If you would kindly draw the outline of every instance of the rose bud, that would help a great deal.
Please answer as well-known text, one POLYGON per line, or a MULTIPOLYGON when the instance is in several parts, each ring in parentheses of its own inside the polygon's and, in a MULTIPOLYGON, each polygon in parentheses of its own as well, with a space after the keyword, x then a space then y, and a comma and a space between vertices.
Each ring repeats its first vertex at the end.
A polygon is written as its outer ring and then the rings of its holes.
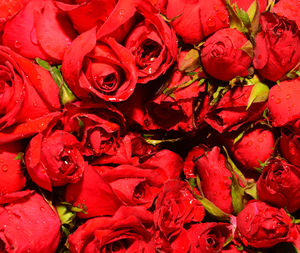
POLYGON ((22 144, 18 142, 9 143, 4 145, 0 145, 0 196, 4 194, 11 193, 18 191, 24 188, 26 183, 26 179, 21 165, 22 157, 21 153, 23 150, 22 144))
POLYGON ((229 19, 227 11, 224 2, 219 0, 210 1, 206 1, 170 0, 158 0, 155 6, 158 9, 172 21, 171 23, 175 30, 177 34, 182 38, 185 43, 193 44, 197 44, 201 42, 203 38, 208 36, 221 29, 229 26, 229 19))
POLYGON ((242 138, 235 142, 236 139, 232 138, 226 138, 227 145, 232 153, 233 158, 246 169, 256 171, 256 168, 260 168, 262 163, 263 163, 271 156, 274 151, 275 145, 275 138, 273 133, 270 128, 262 125, 258 125, 253 127, 254 128, 247 129, 243 132, 240 131, 234 134, 234 138, 242 134, 242 138))
POLYGON ((183 162, 180 156, 168 150, 163 150, 158 152, 141 164, 134 166, 125 164, 117 167, 99 166, 95 166, 96 169, 102 177, 104 181, 109 183, 116 195, 127 205, 142 205, 148 208, 152 205, 159 192, 161 191, 165 182, 170 179, 179 179, 183 166, 183 162))
POLYGON ((297 134, 292 131, 288 131, 290 130, 283 128, 281 129, 280 148, 281 152, 284 158, 285 158, 291 163, 296 166, 300 167, 300 134, 297 134))
POLYGON ((270 160, 266 166, 265 166, 261 175, 257 182, 257 191, 259 199, 263 201, 267 202, 282 208, 286 208, 290 212, 294 212, 300 209, 300 168, 288 163, 284 160, 279 158, 275 158, 270 160))
POLYGON ((226 168, 226 160, 224 156, 220 152, 220 148, 215 146, 212 150, 208 151, 202 156, 199 157, 195 163, 197 172, 200 176, 201 182, 201 187, 205 197, 212 202, 223 211, 227 213, 233 213, 231 190, 231 186, 232 180, 230 179, 232 176, 231 172, 226 168))
POLYGON ((197 63, 193 72, 199 72, 193 77, 188 76, 187 74, 180 69, 189 58, 196 57, 195 61, 199 60, 199 56, 198 51, 194 50, 189 52, 183 51, 180 53, 177 66, 172 75, 170 82, 160 95, 146 104, 146 113, 144 117, 144 124, 146 128, 155 130, 158 129, 191 131, 196 127, 193 124, 195 104, 200 93, 204 93, 205 89, 205 85, 199 85, 199 79, 205 76, 203 72, 199 70, 197 63), (189 55, 194 52, 194 57, 189 55), (179 87, 182 83, 185 87, 179 87))
POLYGON ((73 205, 73 206, 81 208, 83 212, 76 213, 78 217, 84 219, 93 217, 98 216, 113 215, 122 204, 121 202, 115 194, 109 184, 106 182, 104 180, 100 174, 94 166, 88 166, 84 171, 82 179, 78 182, 74 184, 70 184, 66 187, 65 196, 65 200, 73 205))
POLYGON ((210 106, 206 115, 205 120, 209 125, 220 133, 226 132, 230 132, 237 129, 246 123, 254 121, 259 119, 266 107, 266 102, 258 102, 252 103, 250 107, 247 108, 249 100, 252 90, 255 85, 249 86, 235 87, 226 92, 224 96, 214 105, 210 106))
POLYGON ((29 0, 14 0, 12 1, 1 1, 0 6, 0 30, 1 32, 6 21, 10 19, 16 14, 26 5, 29 0))
POLYGON ((299 63, 300 57, 300 52, 298 49, 300 46, 300 34, 296 23, 293 21, 269 12, 266 12, 261 15, 260 21, 262 30, 256 37, 253 64, 254 68, 265 78, 272 81, 276 81, 282 78, 286 73, 292 69, 299 63))
POLYGON ((7 47, 0 46, 0 52, 1 58, 0 63, 1 67, 0 102, 0 143, 5 143, 29 137, 45 129, 56 113, 50 114, 52 112, 60 110, 60 104, 58 95, 59 91, 57 86, 48 71, 37 65, 25 58, 15 53, 7 47))
POLYGON ((77 137, 80 142, 83 149, 82 154, 86 156, 99 156, 103 154, 114 154, 115 152, 117 143, 121 133, 125 127, 125 119, 121 112, 113 106, 103 101, 100 101, 96 103, 88 101, 89 102, 80 101, 66 105, 66 111, 64 116, 61 120, 65 131, 70 132, 77 137))
POLYGON ((95 0, 90 0, 84 1, 78 0, 72 1, 57 0, 55 3, 57 7, 63 11, 68 13, 68 15, 72 21, 74 27, 80 34, 92 28, 96 25, 102 25, 105 21, 114 8, 117 2, 116 0, 107 1, 95 0), (98 7, 101 6, 101 8, 98 7))
POLYGON ((77 140, 76 137, 69 133, 61 130, 55 130, 49 133, 40 133, 31 139, 25 155, 25 161, 28 173, 34 182, 41 187, 49 191, 52 191, 52 187, 65 185, 69 183, 75 183, 79 181, 87 164, 84 160, 80 150, 80 144, 77 140))
POLYGON ((62 72, 66 82, 78 98, 90 98, 90 94, 96 97, 109 101, 116 102, 126 100, 133 92, 135 88, 137 80, 137 73, 134 59, 130 51, 118 43, 111 37, 106 39, 102 42, 96 42, 96 29, 94 28, 83 33, 77 37, 66 51, 62 65, 62 72))
POLYGON ((4 46, 8 46, 18 53, 28 58, 32 58, 33 59, 37 57, 46 60, 54 61, 58 62, 62 60, 66 48, 70 45, 76 34, 66 16, 56 8, 51 0, 40 1, 38 0, 29 1, 29 2, 17 15, 6 23, 4 28, 4 32, 2 37, 4 46))
MULTIPOLYGON (((231 224, 227 223, 205 222, 207 223, 196 224, 192 225, 188 230, 182 230, 181 235, 171 244, 174 252, 207 253, 227 252, 224 247, 226 243, 230 238, 232 234, 231 228, 231 224), (183 248, 184 246, 186 249, 182 251, 175 251, 183 248)), ((231 252, 236 252, 235 250, 231 252)))
POLYGON ((289 19, 295 21, 299 30, 300 24, 299 1, 297 0, 280 0, 273 6, 272 11, 273 12, 280 16, 283 16, 289 19))
POLYGON ((292 123, 300 118, 300 102, 299 98, 300 94, 300 77, 296 78, 298 79, 289 80, 281 82, 280 85, 276 85, 271 88, 269 93, 268 108, 270 113, 270 117, 272 121, 272 125, 275 127, 285 126, 292 123))
POLYGON ((143 208, 137 207, 121 207, 115 214, 113 217, 98 217, 90 219, 80 226, 74 233, 70 235, 68 240, 71 253, 80 252, 112 252, 116 251, 123 252, 142 252, 140 251, 150 252, 154 251, 154 246, 151 240, 152 236, 148 229, 153 223, 153 218, 151 213, 143 208))
POLYGON ((252 47, 251 43, 248 40, 241 32, 235 29, 231 28, 226 28, 218 31, 208 38, 204 44, 201 54, 201 60, 204 68, 207 73, 213 77, 220 80, 228 81, 232 79, 237 76, 248 76, 248 69, 251 63, 251 58, 248 53, 243 50, 243 47, 248 46, 252 47))
POLYGON ((146 83, 165 73, 173 63, 177 55, 177 49, 176 34, 166 23, 162 18, 157 10, 148 1, 124 0, 120 0, 114 10, 104 24, 97 30, 97 39, 101 39, 107 36, 118 32, 118 29, 132 18, 137 17, 138 22, 132 25, 131 31, 127 33, 127 36, 125 42, 125 47, 132 53, 137 67, 138 81, 140 83, 146 83))
POLYGON ((266 248, 271 247, 281 242, 292 242, 295 236, 294 228, 290 218, 284 210, 285 209, 278 209, 274 207, 270 206, 265 203, 261 201, 250 201, 241 212, 237 215, 237 227, 236 234, 241 240, 245 246, 251 246, 257 248, 266 248))
POLYGON ((44 252, 55 253, 58 246, 60 238, 60 220, 57 214, 51 206, 45 200, 42 196, 35 192, 27 190, 28 191, 23 191, 0 196, 0 250, 3 252, 44 252))
POLYGON ((178 234, 185 224, 188 224, 192 222, 201 222, 203 219, 205 214, 205 210, 201 203, 197 200, 196 200, 187 184, 181 181, 175 180, 171 180, 166 182, 163 189, 158 196, 155 206, 154 217, 154 222, 156 226, 163 232, 166 238, 170 238, 178 234))
POLYGON ((196 172, 196 168, 195 163, 197 160, 199 158, 205 154, 205 153, 208 149, 207 147, 203 145, 199 145, 192 148, 187 155, 184 162, 184 169, 183 169, 185 177, 188 179, 191 178, 196 177, 195 172, 196 172))

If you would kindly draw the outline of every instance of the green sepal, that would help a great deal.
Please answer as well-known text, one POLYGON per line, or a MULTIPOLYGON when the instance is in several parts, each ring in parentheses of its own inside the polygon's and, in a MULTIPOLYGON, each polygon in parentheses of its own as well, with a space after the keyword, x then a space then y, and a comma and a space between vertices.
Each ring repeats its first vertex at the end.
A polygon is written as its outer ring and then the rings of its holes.
POLYGON ((225 0, 225 3, 229 14, 230 22, 230 28, 235 28, 240 31, 243 32, 247 32, 241 19, 238 15, 236 11, 230 1, 231 0, 225 0))
POLYGON ((219 86, 216 91, 212 94, 212 99, 210 103, 211 106, 215 105, 225 94, 230 88, 230 86, 219 86))
POLYGON ((182 89, 187 87, 191 85, 196 81, 200 79, 199 75, 197 74, 199 73, 197 73, 192 76, 191 75, 191 80, 187 81, 183 83, 169 88, 165 88, 162 92, 164 95, 169 96, 175 99, 176 98, 174 92, 178 89, 182 89))
POLYGON ((61 65, 56 66, 52 66, 47 62, 39 58, 35 58, 35 59, 38 64, 39 65, 48 71, 49 71, 53 79, 56 83, 59 89, 59 95, 62 105, 75 101, 77 99, 65 82, 61 73, 61 65))
POLYGON ((248 104, 246 108, 247 111, 252 104, 252 103, 263 102, 267 101, 269 93, 269 87, 265 84, 259 81, 257 82, 256 82, 252 89, 248 100, 248 104))
POLYGON ((241 48, 238 48, 248 54, 248 55, 252 60, 254 56, 254 51, 252 43, 248 40, 241 48))
POLYGON ((22 160, 24 156, 24 153, 23 152, 19 152, 15 158, 13 159, 16 160, 22 160))
POLYGON ((69 210, 69 209, 66 205, 58 204, 60 205, 56 205, 56 209, 58 214, 61 221, 61 224, 69 224, 73 222, 76 216, 76 213, 69 210))
POLYGON ((250 6, 247 11, 248 16, 250 20, 251 23, 254 18, 256 13, 256 11, 258 7, 257 0, 254 0, 250 6))
POLYGON ((258 198, 256 184, 255 182, 249 182, 248 180, 248 184, 247 184, 244 189, 246 194, 247 194, 252 197, 252 198, 257 200, 258 198))
POLYGON ((198 68, 200 67, 200 56, 199 51, 195 49, 191 49, 185 56, 183 60, 179 66, 179 71, 184 72, 189 72, 193 71, 198 68))
MULTIPOLYGON (((213 203, 203 196, 197 195, 194 189, 195 187, 194 185, 196 180, 192 183, 189 181, 187 181, 190 187, 195 198, 202 204, 206 211, 214 217, 219 220, 226 220, 226 221, 230 220, 230 214, 228 214, 223 211, 219 208, 213 203)), ((197 184, 198 185, 199 183, 199 179, 197 184)))
POLYGON ((183 13, 181 13, 178 15, 170 19, 165 15, 161 13, 160 14, 160 15, 165 21, 169 23, 174 21, 179 18, 179 17, 183 15, 183 13))
POLYGON ((149 144, 153 145, 154 146, 158 145, 162 143, 173 143, 181 140, 183 138, 178 138, 174 139, 170 139, 160 140, 149 139, 145 139, 145 141, 149 144))

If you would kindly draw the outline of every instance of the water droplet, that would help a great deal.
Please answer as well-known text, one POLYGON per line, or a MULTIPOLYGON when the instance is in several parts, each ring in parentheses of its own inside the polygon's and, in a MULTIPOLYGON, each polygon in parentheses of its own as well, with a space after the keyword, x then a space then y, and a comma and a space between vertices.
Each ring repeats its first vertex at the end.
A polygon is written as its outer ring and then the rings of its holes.
POLYGON ((227 15, 227 14, 223 12, 219 12, 218 11, 217 16, 222 22, 225 22, 226 21, 228 16, 227 15))
POLYGON ((34 108, 35 107, 37 107, 37 102, 35 100, 33 103, 34 108))
POLYGON ((258 139, 259 142, 263 142, 263 138, 261 137, 259 138, 258 139))
POLYGON ((289 94, 287 94, 286 97, 286 99, 290 99, 291 95, 289 94))
POLYGON ((7 165, 3 165, 1 169, 2 169, 3 172, 7 172, 8 170, 8 166, 7 165))
POLYGON ((120 9, 119 12, 119 16, 121 20, 124 16, 125 10, 124 9, 120 9))
POLYGON ((40 210, 43 211, 45 210, 45 207, 40 207, 40 210))
POLYGON ((35 28, 34 27, 31 31, 30 36, 31 41, 34 45, 38 45, 38 42, 35 28))
POLYGON ((207 26, 211 28, 215 27, 216 23, 214 17, 209 17, 207 21, 206 22, 207 26))
POLYGON ((257 57, 260 61, 262 59, 262 55, 258 55, 257 57))
POLYGON ((219 9, 218 5, 217 4, 213 4, 215 5, 213 6, 216 11, 220 10, 219 9))
POLYGON ((38 80, 41 80, 41 75, 39 74, 36 76, 38 80))
POLYGON ((273 94, 270 98, 272 101, 274 99, 274 95, 273 94))
POLYGON ((14 47, 18 49, 22 46, 21 42, 20 42, 17 40, 16 39, 14 46, 14 47))
POLYGON ((20 226, 16 226, 16 229, 19 230, 21 229, 20 226))
POLYGON ((279 98, 277 98, 275 102, 276 104, 280 104, 281 103, 281 99, 279 98))
POLYGON ((151 66, 148 70, 148 73, 151 74, 152 74, 152 70, 151 66))

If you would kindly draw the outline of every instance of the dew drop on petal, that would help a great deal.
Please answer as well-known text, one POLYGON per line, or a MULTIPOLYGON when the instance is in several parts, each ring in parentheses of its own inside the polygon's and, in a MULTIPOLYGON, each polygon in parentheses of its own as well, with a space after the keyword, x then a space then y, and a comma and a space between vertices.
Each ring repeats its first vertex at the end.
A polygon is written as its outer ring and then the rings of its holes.
POLYGON ((8 170, 8 166, 7 165, 3 165, 1 169, 2 169, 3 172, 7 172, 8 170))
POLYGON ((216 22, 214 18, 215 17, 209 17, 207 21, 206 22, 207 26, 211 28, 215 27, 216 26, 216 22))

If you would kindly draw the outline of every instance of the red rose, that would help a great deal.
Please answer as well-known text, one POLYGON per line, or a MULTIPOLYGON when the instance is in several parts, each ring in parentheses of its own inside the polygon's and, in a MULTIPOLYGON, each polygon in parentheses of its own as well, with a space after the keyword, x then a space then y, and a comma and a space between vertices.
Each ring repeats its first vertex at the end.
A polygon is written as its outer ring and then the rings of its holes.
POLYGON ((72 21, 74 27, 80 34, 92 28, 96 25, 100 25, 104 23, 107 18, 114 8, 117 2, 116 0, 107 1, 97 0, 91 0, 83 1, 79 0, 71 1, 57 0, 55 2, 58 8, 68 13, 68 15, 72 21), (98 7, 101 6, 101 8, 98 7))
POLYGON ((226 92, 224 96, 221 98, 217 104, 210 106, 207 113, 205 117, 205 121, 212 127, 220 133, 226 132, 230 132, 237 129, 244 124, 257 120, 262 114, 266 107, 266 102, 260 102, 254 103, 246 110, 248 103, 249 97, 254 86, 243 86, 233 88, 226 92))
POLYGON ((113 33, 118 34, 118 29, 124 24, 134 17, 139 20, 128 33, 125 43, 125 47, 133 54, 138 71, 139 83, 146 83, 157 78, 159 76, 167 71, 174 61, 177 55, 177 45, 175 32, 167 25, 160 15, 148 1, 136 0, 120 0, 107 20, 99 29, 97 33, 97 38, 101 39, 113 33))
POLYGON ((102 41, 97 42, 96 35, 96 29, 92 28, 78 36, 67 50, 64 56, 62 67, 62 71, 65 79, 70 88, 78 98, 90 98, 89 94, 102 99, 115 102, 126 100, 133 92, 135 88, 137 80, 136 66, 135 65, 134 59, 130 51, 121 45, 113 38, 108 38, 102 41))
POLYGON ((25 191, 8 194, 0 197, 0 248, 2 252, 45 252, 54 253, 59 243, 60 237, 60 220, 57 214, 51 206, 46 202, 42 196, 32 191, 25 191))
POLYGON ((68 183, 75 183, 79 181, 87 165, 82 156, 80 150, 80 144, 72 134, 61 130, 55 130, 55 131, 45 134, 40 133, 31 139, 25 155, 25 161, 28 172, 34 182, 43 188, 49 191, 52 191, 52 186, 62 186, 68 183))
POLYGON ((219 0, 209 1, 203 1, 199 0, 195 1, 183 0, 185 1, 179 0, 176 1, 172 0, 160 0, 155 6, 164 14, 170 19, 178 17, 171 23, 174 28, 177 34, 182 38, 185 43, 193 44, 197 44, 203 40, 203 38, 208 36, 221 29, 229 26, 229 20, 228 13, 225 6, 224 2, 219 0))
POLYGON ((2 39, 5 46, 8 46, 18 53, 29 58, 34 58, 38 57, 46 60, 61 61, 66 49, 71 43, 76 34, 73 29, 66 16, 56 8, 51 0, 32 0, 13 18, 5 24, 4 31, 2 39))
POLYGON ((99 217, 91 219, 87 221, 77 229, 74 233, 70 235, 68 240, 71 253, 80 252, 115 252, 116 250, 122 252, 154 252, 154 245, 151 240, 152 238, 151 234, 148 230, 149 226, 152 226, 153 222, 152 214, 144 209, 139 207, 121 207, 113 217, 99 217))
POLYGON ((166 182, 163 189, 158 196, 155 206, 154 217, 154 222, 157 227, 163 232, 165 236, 169 239, 175 236, 180 232, 184 225, 194 222, 200 222, 203 220, 205 213, 205 209, 198 200, 196 200, 190 190, 189 186, 185 183, 181 181, 176 180, 171 180, 166 182))
POLYGON ((251 44, 248 40, 244 34, 237 30, 232 28, 226 28, 218 31, 208 38, 204 44, 201 54, 201 60, 204 68, 207 73, 213 77, 217 79, 227 81, 232 79, 237 76, 248 76, 248 69, 251 63, 251 57, 241 48, 247 43, 251 44))
POLYGON ((287 214, 283 209, 278 209, 274 207, 270 206, 265 203, 261 201, 250 201, 241 212, 237 215, 237 227, 236 234, 246 246, 251 246, 257 248, 266 248, 271 247, 281 242, 289 242, 294 240, 296 235, 290 218, 287 214))
POLYGON ((272 13, 273 12, 280 16, 283 16, 291 20, 295 21, 299 29, 300 25, 300 2, 297 0, 281 0, 277 2, 272 9, 272 13))
MULTIPOLYGON (((256 169, 261 167, 260 163, 264 163, 272 154, 274 152, 275 144, 275 137, 273 133, 270 128, 258 125, 253 128, 246 130, 241 139, 234 143, 234 138, 227 138, 226 142, 227 142, 229 148, 237 162, 243 166, 243 168, 251 170, 256 171, 256 169)), ((236 133, 235 132, 234 137, 238 137, 241 133, 240 131, 236 133)))
POLYGON ((14 15, 20 11, 29 0, 15 0, 13 1, 1 1, 0 6, 0 30, 2 31, 4 25, 7 20, 11 19, 14 15))
POLYGON ((58 88, 48 71, 17 54, 8 48, 2 46, 0 49, 1 58, 0 63, 2 71, 0 95, 0 143, 5 143, 11 141, 28 137, 46 128, 48 124, 57 113, 51 114, 49 113, 59 110, 61 105, 60 105, 58 93, 58 88))
POLYGON ((0 196, 4 194, 15 192, 20 190, 24 188, 26 183, 26 179, 24 175, 24 172, 21 165, 22 156, 18 159, 16 159, 19 153, 23 151, 23 145, 18 142, 13 142, 4 145, 0 145, 0 196))
POLYGON ((208 149, 207 147, 203 145, 199 145, 192 148, 187 155, 185 159, 184 165, 184 169, 183 169, 185 177, 188 179, 194 177, 196 177, 195 173, 197 172, 196 166, 195 165, 195 161, 196 163, 197 159, 204 155, 205 153, 208 149))
POLYGON ((80 218, 88 218, 98 216, 104 216, 108 215, 112 216, 118 209, 122 204, 121 202, 115 194, 109 184, 103 180, 102 176, 98 173, 96 168, 92 166, 88 166, 84 171, 82 179, 78 182, 74 184, 70 184, 66 187, 65 196, 65 200, 70 203, 74 206, 82 208, 86 213, 81 212, 76 215, 80 218))
MULTIPOLYGON (((170 82, 163 92, 154 99, 146 104, 146 114, 144 117, 144 123, 147 129, 153 129, 178 130, 190 131, 194 129, 193 120, 195 116, 194 111, 195 106, 199 93, 204 93, 205 89, 205 84, 199 86, 199 80, 201 76, 205 77, 203 72, 197 74, 199 78, 188 86, 180 88, 175 88, 181 85, 191 81, 191 77, 186 75, 184 72, 179 70, 181 65, 182 65, 188 52, 186 51, 182 51, 178 58, 177 68, 173 72, 170 82), (165 91, 170 91, 170 93, 164 94, 165 91)), ((193 72, 200 72, 199 67, 193 72)))
POLYGON ((208 151, 202 156, 197 159, 195 163, 197 172, 200 176, 201 182, 201 187, 203 191, 205 197, 215 204, 218 207, 222 210, 227 213, 233 213, 231 190, 231 179, 232 175, 230 171, 226 167, 226 160, 224 156, 220 152, 220 148, 214 147, 212 150, 208 151))
POLYGON ((182 234, 180 234, 178 238, 171 244, 174 252, 179 252, 202 253, 212 253, 223 252, 224 244, 229 240, 232 233, 231 228, 231 224, 226 223, 206 222, 207 223, 196 224, 192 225, 188 230, 182 230, 182 234))
POLYGON ((124 116, 113 106, 103 101, 96 102, 98 103, 78 101, 74 103, 66 105, 66 111, 64 116, 61 120, 65 131, 70 132, 77 137, 77 138, 81 143, 83 149, 82 154, 88 156, 99 156, 103 154, 114 154, 120 134, 124 129, 125 121, 124 116))
POLYGON ((143 163, 135 166, 129 165, 121 165, 117 167, 100 166, 95 168, 106 182, 108 182, 118 197, 127 205, 142 205, 148 208, 152 205, 154 200, 162 188, 166 180, 171 179, 179 179, 180 174, 183 166, 183 162, 180 156, 168 150, 163 150, 156 153, 143 163))
POLYGON ((274 81, 281 79, 284 75, 298 64, 300 59, 300 52, 298 49, 300 46, 300 34, 297 26, 295 22, 279 16, 273 13, 267 12, 261 14, 261 21, 262 31, 256 37, 253 65, 263 77, 269 80, 274 81))
POLYGON ((296 166, 300 167, 300 135, 292 131, 283 128, 281 131, 280 146, 281 151, 284 158, 285 158, 291 163, 296 166))
POLYGON ((270 160, 266 166, 265 166, 261 175, 257 182, 257 191, 259 199, 263 201, 267 202, 282 208, 286 208, 290 212, 294 212, 300 209, 300 168, 288 163, 282 159, 278 158, 273 158, 275 159, 270 160))
POLYGON ((280 85, 276 85, 271 88, 269 94, 268 104, 268 108, 270 113, 270 117, 272 121, 272 125, 275 127, 284 126, 290 124, 300 119, 300 102, 299 98, 300 94, 300 77, 296 78, 298 79, 289 80, 281 82, 280 85))

